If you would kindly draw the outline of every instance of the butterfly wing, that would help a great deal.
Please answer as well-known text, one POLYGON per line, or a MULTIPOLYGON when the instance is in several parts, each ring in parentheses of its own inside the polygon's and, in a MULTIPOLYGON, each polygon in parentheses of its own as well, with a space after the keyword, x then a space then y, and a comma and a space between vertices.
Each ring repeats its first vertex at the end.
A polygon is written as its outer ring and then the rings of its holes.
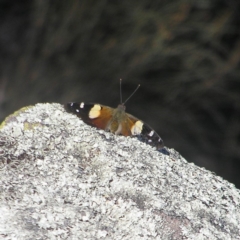
POLYGON ((144 123, 142 132, 140 136, 140 139, 145 142, 151 145, 151 146, 155 146, 158 150, 163 148, 164 147, 164 143, 161 137, 148 125, 144 123))
POLYGON ((65 105, 65 109, 69 112, 76 114, 79 117, 86 123, 92 126, 105 130, 107 129, 111 118, 112 118, 113 108, 112 108, 98 104, 90 103, 78 103, 74 102, 72 103, 68 103, 65 105))
POLYGON ((137 135, 138 138, 142 141, 158 149, 162 149, 164 146, 164 144, 162 138, 148 125, 142 121, 138 119, 130 114, 127 114, 130 122, 133 123, 131 129, 132 135, 137 135))

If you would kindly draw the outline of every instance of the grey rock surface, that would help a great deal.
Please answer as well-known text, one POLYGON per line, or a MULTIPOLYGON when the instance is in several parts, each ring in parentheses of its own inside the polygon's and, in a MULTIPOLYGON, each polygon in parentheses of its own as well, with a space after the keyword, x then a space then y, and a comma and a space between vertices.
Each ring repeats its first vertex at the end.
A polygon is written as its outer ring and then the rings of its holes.
POLYGON ((240 191, 228 182, 208 171, 189 163, 173 150, 169 149, 170 155, 165 155, 135 138, 116 136, 101 130, 94 129, 83 123, 79 118, 66 112, 60 104, 37 104, 37 105, 23 109, 8 117, 0 128, 0 239, 134 239, 240 239, 240 191))

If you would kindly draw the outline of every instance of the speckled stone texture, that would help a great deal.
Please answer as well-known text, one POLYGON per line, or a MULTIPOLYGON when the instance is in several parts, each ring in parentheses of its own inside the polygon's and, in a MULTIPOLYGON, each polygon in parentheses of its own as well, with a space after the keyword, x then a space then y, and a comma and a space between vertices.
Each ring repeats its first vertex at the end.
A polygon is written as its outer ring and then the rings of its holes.
POLYGON ((0 128, 0 239, 122 239, 195 239, 240 239, 240 191, 228 182, 208 171, 189 163, 173 150, 169 149, 171 155, 165 155, 135 138, 116 136, 101 130, 97 130, 88 126, 75 116, 65 112, 64 108, 59 104, 38 104, 32 107, 25 108, 8 117, 0 128))

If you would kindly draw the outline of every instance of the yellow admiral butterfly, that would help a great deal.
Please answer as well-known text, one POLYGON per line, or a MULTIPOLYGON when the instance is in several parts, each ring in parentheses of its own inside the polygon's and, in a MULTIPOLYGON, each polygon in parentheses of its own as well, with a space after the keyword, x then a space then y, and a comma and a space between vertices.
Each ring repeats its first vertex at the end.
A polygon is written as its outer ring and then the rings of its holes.
POLYGON ((142 121, 132 115, 125 112, 125 104, 135 92, 136 92, 140 85, 136 89, 124 103, 122 103, 121 86, 121 79, 120 82, 120 96, 121 102, 116 109, 110 107, 99 104, 92 103, 88 103, 80 102, 82 103, 72 102, 65 104, 65 109, 69 112, 76 114, 79 117, 86 123, 91 126, 111 132, 117 135, 130 136, 137 136, 143 141, 148 144, 155 147, 159 150, 164 147, 163 141, 159 135, 149 126, 142 121))

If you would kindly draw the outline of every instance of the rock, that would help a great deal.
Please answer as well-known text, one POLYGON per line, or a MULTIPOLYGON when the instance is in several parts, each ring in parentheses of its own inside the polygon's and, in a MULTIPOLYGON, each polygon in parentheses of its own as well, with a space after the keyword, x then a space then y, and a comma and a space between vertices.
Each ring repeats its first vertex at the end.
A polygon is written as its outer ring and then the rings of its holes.
POLYGON ((227 181, 206 170, 188 162, 172 149, 168 149, 169 155, 164 154, 134 138, 119 136, 93 128, 85 124, 76 116, 66 113, 62 105, 54 104, 39 104, 23 109, 8 117, 0 128, 0 238, 5 239, 165 239, 240 239, 240 191, 227 181))

